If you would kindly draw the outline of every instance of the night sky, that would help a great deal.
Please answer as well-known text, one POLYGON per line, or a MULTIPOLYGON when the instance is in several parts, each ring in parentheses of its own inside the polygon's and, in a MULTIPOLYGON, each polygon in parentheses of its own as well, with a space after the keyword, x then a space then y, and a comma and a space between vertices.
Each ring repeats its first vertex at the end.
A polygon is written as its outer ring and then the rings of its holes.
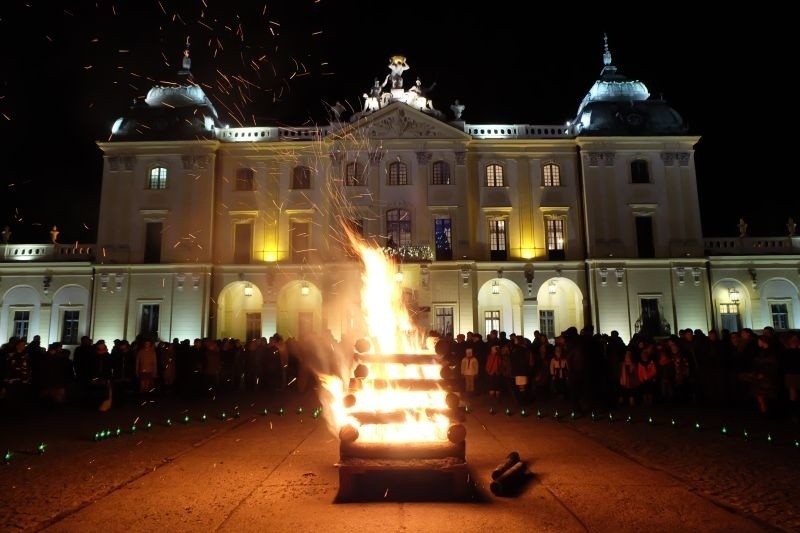
POLYGON ((233 125, 309 125, 328 122, 327 105, 340 101, 358 110, 374 77, 385 78, 390 55, 405 54, 411 67, 404 77, 408 87, 418 75, 425 86, 437 83, 430 96, 438 109, 447 112, 456 97, 466 106, 463 118, 469 123, 561 124, 573 118, 579 103, 601 72, 603 33, 607 31, 614 60, 621 73, 645 82, 653 98, 662 96, 687 120, 691 133, 703 136, 697 147, 698 180, 705 236, 736 236, 738 217, 745 217, 752 235, 784 235, 787 217, 800 221, 800 187, 785 135, 790 132, 794 87, 787 81, 797 60, 788 54, 796 48, 788 13, 759 11, 695 14, 696 4, 649 4, 638 10, 610 3, 587 9, 576 3, 543 10, 534 3, 498 0, 473 8, 462 2, 410 1, 387 3, 322 0, 290 0, 271 2, 201 0, 73 1, 13 0, 0 3, 0 136, 3 141, 0 170, 0 224, 12 226, 12 242, 46 242, 53 223, 61 229, 60 242, 95 242, 102 162, 95 141, 108 139, 112 122, 159 81, 176 82, 184 41, 190 37, 193 75, 213 101, 224 122, 233 125))

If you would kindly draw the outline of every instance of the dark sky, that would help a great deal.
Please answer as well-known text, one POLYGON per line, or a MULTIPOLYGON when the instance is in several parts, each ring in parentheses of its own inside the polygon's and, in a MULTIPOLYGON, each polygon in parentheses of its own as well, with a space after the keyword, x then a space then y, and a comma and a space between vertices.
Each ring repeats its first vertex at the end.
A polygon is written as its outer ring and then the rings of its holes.
POLYGON ((438 109, 446 110, 456 97, 467 106, 463 117, 468 123, 563 123, 571 118, 602 68, 603 32, 607 32, 615 64, 624 75, 644 81, 653 97, 663 96, 702 138, 697 147, 698 180, 705 236, 735 236, 738 218, 743 215, 754 235, 782 235, 789 215, 800 221, 800 186, 789 150, 794 86, 788 81, 797 62, 789 53, 796 48, 789 13, 708 9, 705 15, 696 14, 697 4, 649 3, 637 9, 608 2, 588 9, 575 2, 546 10, 534 3, 498 0, 471 7, 464 2, 415 1, 384 3, 335 0, 287 0, 276 2, 197 0, 76 1, 12 0, 0 3, 0 137, 3 141, 0 170, 0 224, 11 224, 14 242, 46 242, 52 224, 59 224, 61 242, 95 242, 102 157, 94 142, 107 139, 114 119, 158 81, 175 81, 184 42, 190 36, 193 72, 228 124, 297 125, 328 122, 324 102, 344 101, 358 109, 374 77, 384 78, 389 56, 403 53, 408 59, 407 85, 418 75, 426 86, 437 83, 430 95, 438 109))

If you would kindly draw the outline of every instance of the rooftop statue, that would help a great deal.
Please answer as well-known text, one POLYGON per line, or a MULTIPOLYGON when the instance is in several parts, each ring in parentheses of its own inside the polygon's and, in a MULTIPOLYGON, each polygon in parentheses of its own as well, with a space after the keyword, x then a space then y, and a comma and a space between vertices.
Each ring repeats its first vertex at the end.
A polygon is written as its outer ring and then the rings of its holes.
POLYGON ((450 107, 450 108, 454 115, 454 120, 461 120, 461 116, 465 108, 465 107, 457 98, 454 103, 450 107))
POLYGON ((183 54, 182 63, 182 67, 177 74, 182 75, 191 76, 191 61, 189 48, 190 48, 189 38, 187 36, 185 47, 183 54))
POLYGON ((386 78, 382 86, 386 86, 390 79, 392 84, 391 89, 403 89, 403 81, 402 74, 410 68, 406 60, 405 56, 395 55, 390 58, 388 67, 391 72, 386 78))

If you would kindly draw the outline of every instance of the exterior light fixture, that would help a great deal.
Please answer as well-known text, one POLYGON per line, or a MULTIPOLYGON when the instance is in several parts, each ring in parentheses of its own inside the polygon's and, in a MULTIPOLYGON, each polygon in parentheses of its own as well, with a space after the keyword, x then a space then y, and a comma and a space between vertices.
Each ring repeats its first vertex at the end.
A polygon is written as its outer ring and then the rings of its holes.
POLYGON ((734 287, 733 287, 729 289, 729 295, 731 302, 736 303, 740 302, 740 294, 738 290, 734 287))
POLYGON ((500 293, 500 288, 499 284, 497 280, 492 281, 491 293, 496 295, 500 293))
POLYGON ((310 292, 310 290, 309 286, 307 282, 302 282, 300 290, 302 296, 308 296, 310 292))
POLYGON ((244 288, 244 296, 249 297, 253 296, 253 288, 251 284, 247 283, 244 288))
POLYGON ((404 280, 404 275, 399 266, 395 275, 395 281, 398 283, 402 283, 404 280))
POLYGON ((556 294, 557 290, 557 286, 555 281, 551 280, 548 285, 548 293, 552 295, 556 294))

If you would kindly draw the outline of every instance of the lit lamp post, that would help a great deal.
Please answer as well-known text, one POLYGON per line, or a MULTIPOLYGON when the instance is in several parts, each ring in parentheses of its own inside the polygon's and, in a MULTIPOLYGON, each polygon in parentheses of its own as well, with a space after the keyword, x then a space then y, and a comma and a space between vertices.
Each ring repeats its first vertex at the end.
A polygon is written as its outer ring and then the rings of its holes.
POLYGON ((491 293, 497 296, 500 292, 500 288, 499 284, 497 280, 492 281, 491 293))
POLYGON ((253 296, 253 288, 251 284, 247 282, 244 288, 244 296, 249 297, 253 296))
POLYGON ((308 296, 310 292, 310 289, 308 283, 304 281, 301 285, 300 292, 302 296, 308 296))
POLYGON ((548 285, 548 292, 551 296, 552 295, 556 294, 557 290, 556 282, 553 280, 551 280, 548 285))

